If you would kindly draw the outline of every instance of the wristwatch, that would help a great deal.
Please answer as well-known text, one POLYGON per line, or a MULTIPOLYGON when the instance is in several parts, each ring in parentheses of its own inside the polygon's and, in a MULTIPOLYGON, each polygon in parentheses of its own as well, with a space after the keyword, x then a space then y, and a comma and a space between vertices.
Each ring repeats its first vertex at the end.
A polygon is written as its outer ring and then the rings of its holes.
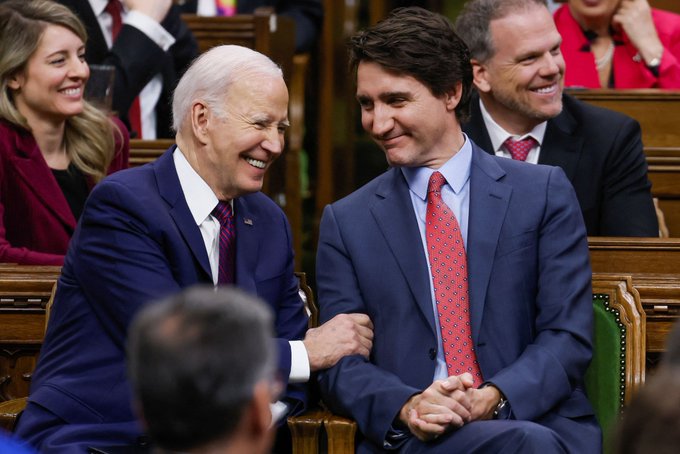
POLYGON ((663 55, 664 54, 662 54, 658 56, 653 58, 647 63, 646 64, 647 68, 657 77, 659 76, 659 72, 661 63, 661 59, 663 55))
POLYGON ((510 409, 509 403, 505 397, 501 396, 500 400, 493 412, 492 419, 507 419, 509 415, 510 409))

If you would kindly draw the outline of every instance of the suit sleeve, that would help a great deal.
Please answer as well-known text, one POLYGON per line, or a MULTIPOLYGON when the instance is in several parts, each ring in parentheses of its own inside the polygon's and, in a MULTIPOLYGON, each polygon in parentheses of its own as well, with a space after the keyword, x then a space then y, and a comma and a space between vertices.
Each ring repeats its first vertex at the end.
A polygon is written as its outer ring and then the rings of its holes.
POLYGON ((88 301, 93 302, 92 308, 113 339, 125 339, 130 322, 140 309, 150 301, 175 293, 180 290, 180 285, 174 277, 166 253, 166 248, 172 248, 171 244, 164 244, 161 235, 152 223, 147 222, 149 209, 141 198, 118 181, 104 181, 95 187, 88 200, 72 242, 72 247, 67 257, 65 269, 71 269, 73 274, 65 277, 74 279, 81 287, 88 301))
MULTIPOLYGON (((343 358, 333 367, 319 374, 319 383, 323 398, 332 410, 340 414, 354 416, 362 433, 381 447, 393 423, 401 408, 411 396, 421 391, 404 383, 395 375, 377 366, 360 356, 356 355, 343 358)), ((343 243, 341 226, 337 224, 332 206, 327 206, 323 212, 320 228, 320 236, 317 254, 317 279, 320 307, 320 319, 322 323, 341 313, 367 313, 367 309, 362 299, 356 274, 350 257, 343 243)))
POLYGON ((610 152, 604 167, 602 191, 602 205, 599 235, 606 236, 657 237, 659 233, 658 223, 651 193, 651 184, 647 176, 647 163, 644 155, 639 124, 634 120, 626 118, 624 123, 619 127, 610 152))
POLYGON ((168 70, 166 66, 170 64, 174 69, 177 80, 190 63, 198 54, 198 46, 192 34, 179 15, 179 10, 177 6, 172 6, 161 25, 177 40, 170 48, 167 53, 150 38, 138 29, 130 25, 125 24, 122 28, 110 51, 101 63, 113 65, 115 69, 113 109, 125 118, 135 98, 153 77, 168 70))
POLYGON ((514 416, 519 420, 536 420, 572 396, 575 387, 582 387, 583 377, 592 357, 592 336, 593 328, 591 272, 586 234, 577 200, 569 182, 561 169, 556 167, 551 169, 546 191, 546 204, 545 211, 538 233, 538 274, 537 278, 535 332, 533 340, 516 360, 486 379, 500 388, 510 403, 514 416))

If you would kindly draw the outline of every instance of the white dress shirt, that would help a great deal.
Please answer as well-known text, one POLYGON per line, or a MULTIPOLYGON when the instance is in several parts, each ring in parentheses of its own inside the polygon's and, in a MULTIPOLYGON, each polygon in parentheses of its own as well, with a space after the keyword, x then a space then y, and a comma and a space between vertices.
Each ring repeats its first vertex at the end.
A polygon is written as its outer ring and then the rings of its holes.
POLYGON ((479 101, 483 119, 489 135, 495 155, 511 159, 511 155, 502 144, 510 137, 516 140, 520 140, 530 136, 535 139, 536 143, 529 152, 525 161, 537 165, 539 157, 541 144, 543 143, 547 122, 542 122, 534 128, 528 133, 521 136, 511 134, 503 129, 491 116, 486 109, 481 99, 479 101))
MULTIPOLYGON (((212 275, 213 284, 217 286, 219 263, 219 243, 220 225, 218 220, 211 213, 219 201, 208 185, 191 166, 180 149, 176 148, 173 154, 173 159, 182 190, 186 201, 193 218, 201 233, 209 259, 212 275)), ((303 341, 288 341, 291 348, 291 368, 288 382, 295 383, 308 382, 310 375, 310 369, 308 356, 303 341)))
MULTIPOLYGON (((160 98, 163 83, 161 73, 155 75, 139 94, 142 129, 142 138, 147 139, 156 139, 156 119, 155 108, 160 98)), ((128 11, 123 4, 122 20, 124 24, 130 25, 140 30, 166 52, 175 42, 175 38, 168 32, 160 24, 150 17, 137 11, 128 11)), ((92 10, 96 16, 105 39, 109 48, 112 48, 112 18, 105 10, 108 0, 89 0, 92 10)))

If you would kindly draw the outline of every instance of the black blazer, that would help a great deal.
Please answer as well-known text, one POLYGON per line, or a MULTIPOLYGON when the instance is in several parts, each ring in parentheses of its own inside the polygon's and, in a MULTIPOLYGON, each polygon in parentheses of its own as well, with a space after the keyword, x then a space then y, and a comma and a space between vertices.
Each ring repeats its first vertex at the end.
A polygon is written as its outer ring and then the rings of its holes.
MULTIPOLYGON (((323 20, 323 7, 320 0, 237 0, 237 14, 251 14, 257 7, 273 6, 277 14, 288 16, 294 20, 296 29, 296 52, 306 52, 311 50, 314 46, 319 36, 323 20)), ((196 14, 197 8, 198 0, 180 0, 178 3, 183 13, 192 14, 196 14)))
MULTIPOLYGON (((647 166, 643 150, 640 128, 638 122, 623 114, 588 104, 565 94, 563 98, 563 110, 558 116, 548 121, 544 140, 539 157, 539 163, 561 167, 573 185, 579 201, 589 236, 611 236, 658 237, 658 224, 651 194, 651 184, 647 177, 647 166)), ((472 140, 489 153, 493 153, 490 138, 482 117, 478 95, 474 95, 471 104, 471 120, 463 126, 464 131, 472 140)))
POLYGON ((163 85, 161 95, 156 107, 157 123, 157 137, 162 138, 175 137, 171 132, 171 96, 177 82, 190 63, 198 54, 198 46, 188 27, 180 18, 180 9, 173 5, 161 25, 175 37, 176 43, 166 52, 139 30, 129 25, 124 25, 111 49, 109 50, 96 17, 88 0, 58 0, 58 2, 71 8, 80 18, 86 27, 89 38, 86 47, 86 61, 91 64, 110 64, 116 68, 113 95, 113 109, 130 128, 127 113, 133 101, 147 83, 158 73, 162 73, 163 85))

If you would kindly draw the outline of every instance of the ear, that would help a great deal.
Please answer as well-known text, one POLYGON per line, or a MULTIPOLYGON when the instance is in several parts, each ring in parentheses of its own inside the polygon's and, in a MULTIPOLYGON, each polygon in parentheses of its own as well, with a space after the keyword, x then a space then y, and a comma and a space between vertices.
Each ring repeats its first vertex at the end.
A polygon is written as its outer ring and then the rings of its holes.
POLYGON ((207 143, 209 138, 209 128, 214 120, 214 116, 205 102, 198 100, 193 103, 190 110, 190 118, 192 130, 194 135, 199 142, 203 144, 207 143))
POLYGON ((7 82, 7 85, 10 89, 15 90, 19 90, 21 87, 23 83, 24 79, 23 75, 18 74, 20 73, 16 73, 9 77, 9 78, 7 82))
POLYGON ((489 77, 489 72, 486 64, 482 63, 478 60, 474 59, 471 59, 472 68, 473 72, 473 82, 477 89, 481 92, 488 93, 491 89, 491 87, 488 79, 489 77))
POLYGON ((462 82, 458 82, 455 86, 445 93, 446 109, 450 112, 454 111, 458 105, 460 101, 462 94, 462 82))

